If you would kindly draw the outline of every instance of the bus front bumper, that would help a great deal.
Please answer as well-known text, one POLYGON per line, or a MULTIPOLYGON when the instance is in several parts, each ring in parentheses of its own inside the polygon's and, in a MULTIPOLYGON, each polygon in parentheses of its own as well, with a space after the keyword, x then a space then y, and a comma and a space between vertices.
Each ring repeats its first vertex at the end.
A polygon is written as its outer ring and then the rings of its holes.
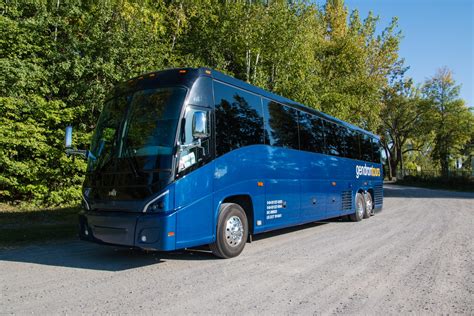
POLYGON ((102 244, 115 245, 145 249, 164 251, 175 250, 175 239, 176 217, 175 213, 170 214, 156 213, 150 214, 102 211, 102 212, 83 211, 79 215, 79 235, 80 239, 102 244))

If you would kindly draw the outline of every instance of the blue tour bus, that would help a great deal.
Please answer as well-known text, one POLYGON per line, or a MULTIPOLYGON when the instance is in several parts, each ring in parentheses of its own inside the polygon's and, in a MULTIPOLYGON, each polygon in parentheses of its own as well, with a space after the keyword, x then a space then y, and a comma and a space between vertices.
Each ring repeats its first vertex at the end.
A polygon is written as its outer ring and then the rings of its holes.
MULTIPOLYGON (((383 208, 383 181, 380 161, 381 149, 378 137, 366 131, 320 112, 213 70, 184 68, 156 72, 137 77, 117 86, 105 104, 97 124, 89 151, 85 152, 88 164, 83 190, 84 209, 79 215, 80 239, 100 243, 166 251, 208 244, 215 255, 226 259, 239 255, 252 235, 272 230, 345 215, 355 222, 367 218, 383 208)), ((78 153, 69 148, 70 155, 78 153)))

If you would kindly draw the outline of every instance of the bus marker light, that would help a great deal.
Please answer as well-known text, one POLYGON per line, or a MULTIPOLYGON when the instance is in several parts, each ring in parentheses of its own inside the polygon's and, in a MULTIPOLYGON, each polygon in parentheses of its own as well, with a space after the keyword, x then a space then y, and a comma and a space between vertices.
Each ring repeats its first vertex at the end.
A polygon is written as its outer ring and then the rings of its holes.
POLYGON ((147 238, 144 234, 142 237, 141 235, 141 240, 142 242, 146 242, 147 240, 147 238))
POLYGON ((186 70, 179 70, 179 73, 183 74, 187 72, 186 70))
POLYGON ((259 187, 263 187, 264 185, 264 183, 262 182, 257 182, 257 184, 259 187))
POLYGON ((173 232, 168 232, 168 237, 171 237, 175 235, 175 233, 173 232))
POLYGON ((206 75, 207 74, 211 74, 211 71, 209 70, 205 70, 206 75))
POLYGON ((332 182, 331 183, 332 186, 336 186, 336 182, 334 181, 332 182))
POLYGON ((261 226, 262 225, 262 221, 261 220, 257 220, 257 226, 261 226))
POLYGON ((148 76, 151 78, 152 78, 156 76, 157 75, 153 73, 148 76))

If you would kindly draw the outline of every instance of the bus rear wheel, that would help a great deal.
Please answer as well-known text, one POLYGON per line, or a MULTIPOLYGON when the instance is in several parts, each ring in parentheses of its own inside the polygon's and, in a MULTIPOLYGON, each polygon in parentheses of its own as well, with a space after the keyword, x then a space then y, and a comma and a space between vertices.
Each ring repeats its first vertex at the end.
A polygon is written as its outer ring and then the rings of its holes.
POLYGON ((368 218, 373 215, 373 202, 372 197, 370 192, 366 192, 364 200, 365 200, 365 207, 364 218, 368 218))
POLYGON ((244 211, 240 205, 233 203, 225 203, 221 205, 218 221, 216 235, 216 241, 209 245, 213 254, 221 258, 230 258, 238 256, 243 251, 248 235, 248 223, 246 215, 244 211))
POLYGON ((365 201, 362 195, 363 194, 357 193, 355 199, 356 204, 355 207, 355 213, 350 215, 349 217, 351 221, 356 222, 358 222, 362 220, 364 216, 365 212, 365 201))

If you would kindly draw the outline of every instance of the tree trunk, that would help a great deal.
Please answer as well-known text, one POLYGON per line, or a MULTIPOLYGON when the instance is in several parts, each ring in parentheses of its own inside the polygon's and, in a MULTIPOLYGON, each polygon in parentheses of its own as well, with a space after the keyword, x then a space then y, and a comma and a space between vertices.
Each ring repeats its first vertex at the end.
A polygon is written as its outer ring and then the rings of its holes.
POLYGON ((398 158, 400 165, 401 177, 403 180, 404 175, 404 171, 403 158, 402 154, 403 155, 401 146, 398 146, 397 149, 397 160, 398 158))
POLYGON ((449 177, 449 160, 447 155, 443 155, 443 157, 441 159, 441 166, 442 176, 445 178, 449 177))
POLYGON ((246 80, 249 84, 250 83, 250 79, 251 61, 251 57, 250 50, 249 48, 246 52, 246 80))
POLYGON ((253 84, 255 84, 257 75, 257 66, 259 61, 260 53, 257 53, 254 65, 254 71, 253 84))
POLYGON ((389 165, 390 169, 391 177, 397 176, 396 172, 397 168, 398 162, 396 159, 392 158, 390 158, 390 162, 391 161, 389 165))

